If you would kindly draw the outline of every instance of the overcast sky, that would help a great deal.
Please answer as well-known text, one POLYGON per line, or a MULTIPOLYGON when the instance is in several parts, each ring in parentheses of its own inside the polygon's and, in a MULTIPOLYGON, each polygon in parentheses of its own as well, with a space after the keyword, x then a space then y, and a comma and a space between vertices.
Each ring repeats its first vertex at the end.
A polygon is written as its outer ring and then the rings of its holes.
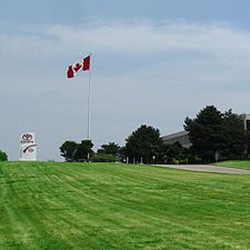
POLYGON ((17 160, 19 156, 19 138, 22 133, 28 131, 36 133, 36 141, 38 145, 38 160, 61 160, 59 148, 65 140, 81 141, 87 137, 87 118, 88 72, 80 72, 74 79, 68 80, 65 73, 69 64, 79 61, 85 56, 92 52, 91 71, 92 100, 91 131, 91 138, 97 150, 104 143, 115 142, 122 146, 129 135, 143 123, 159 129, 162 136, 182 130, 184 119, 188 116, 192 118, 206 105, 214 105, 223 112, 231 108, 236 113, 250 113, 250 0, 153 0, 106 0, 102 1, 92 0, 38 0, 6 1, 0 0, 0 97, 1 111, 0 134, 0 149, 6 152, 11 160, 17 160))

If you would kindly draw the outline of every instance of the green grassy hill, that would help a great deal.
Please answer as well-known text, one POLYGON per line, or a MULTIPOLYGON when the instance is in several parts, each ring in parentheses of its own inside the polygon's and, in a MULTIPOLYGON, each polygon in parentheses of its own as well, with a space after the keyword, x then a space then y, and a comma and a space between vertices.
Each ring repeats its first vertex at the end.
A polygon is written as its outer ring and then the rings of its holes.
POLYGON ((227 160, 229 161, 218 162, 213 165, 225 167, 228 167, 234 168, 245 169, 250 170, 250 161, 248 160, 227 160))
POLYGON ((250 176, 190 172, 151 166, 112 164, 93 164, 26 162, 8 162, 0 164, 0 250, 30 250, 49 249, 68 250, 72 249, 103 250, 119 249, 123 250, 144 249, 148 250, 167 249, 173 250, 178 249, 213 249, 250 249, 250 176))

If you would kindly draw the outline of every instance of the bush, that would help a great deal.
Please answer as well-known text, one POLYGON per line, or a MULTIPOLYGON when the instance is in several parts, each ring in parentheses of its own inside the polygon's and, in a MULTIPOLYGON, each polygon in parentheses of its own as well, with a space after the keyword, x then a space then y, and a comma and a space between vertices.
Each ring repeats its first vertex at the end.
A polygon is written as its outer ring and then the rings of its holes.
POLYGON ((111 154, 101 153, 97 153, 93 155, 90 160, 93 162, 114 162, 116 161, 116 157, 115 156, 111 154))
POLYGON ((0 161, 8 161, 8 157, 6 153, 0 150, 0 161))

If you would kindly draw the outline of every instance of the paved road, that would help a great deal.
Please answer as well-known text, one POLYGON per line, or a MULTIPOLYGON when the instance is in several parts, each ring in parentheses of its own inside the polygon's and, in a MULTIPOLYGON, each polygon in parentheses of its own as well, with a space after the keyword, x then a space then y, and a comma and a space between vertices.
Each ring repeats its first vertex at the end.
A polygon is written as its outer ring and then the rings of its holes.
POLYGON ((250 171, 248 170, 231 168, 227 167, 220 167, 209 165, 200 165, 196 164, 198 165, 157 165, 159 166, 171 168, 178 169, 193 171, 211 172, 221 173, 234 174, 249 174, 250 176, 250 171))

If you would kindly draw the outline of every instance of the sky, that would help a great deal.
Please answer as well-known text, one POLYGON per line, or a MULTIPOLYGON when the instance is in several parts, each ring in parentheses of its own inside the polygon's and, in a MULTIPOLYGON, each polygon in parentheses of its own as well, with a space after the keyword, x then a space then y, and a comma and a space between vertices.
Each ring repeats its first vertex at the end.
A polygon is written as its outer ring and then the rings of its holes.
POLYGON ((38 0, 6 1, 0 0, 0 108, 1 112, 0 129, 0 149, 8 154, 10 160, 19 160, 20 134, 27 132, 35 132, 38 146, 38 160, 48 160, 63 161, 59 149, 60 145, 67 140, 79 142, 87 138, 87 122, 89 73, 91 73, 91 139, 96 150, 108 142, 114 142, 123 147, 126 137, 143 124, 159 129, 162 136, 183 130, 184 121, 186 117, 194 118, 201 109, 208 105, 213 105, 223 112, 231 109, 236 113, 250 113, 250 27, 250 0, 170 0, 157 0, 153 1, 143 0, 107 0, 103 1, 91 0, 38 0), (66 72, 68 65, 80 61, 91 52, 91 71, 79 72, 74 79, 67 79, 66 72))

